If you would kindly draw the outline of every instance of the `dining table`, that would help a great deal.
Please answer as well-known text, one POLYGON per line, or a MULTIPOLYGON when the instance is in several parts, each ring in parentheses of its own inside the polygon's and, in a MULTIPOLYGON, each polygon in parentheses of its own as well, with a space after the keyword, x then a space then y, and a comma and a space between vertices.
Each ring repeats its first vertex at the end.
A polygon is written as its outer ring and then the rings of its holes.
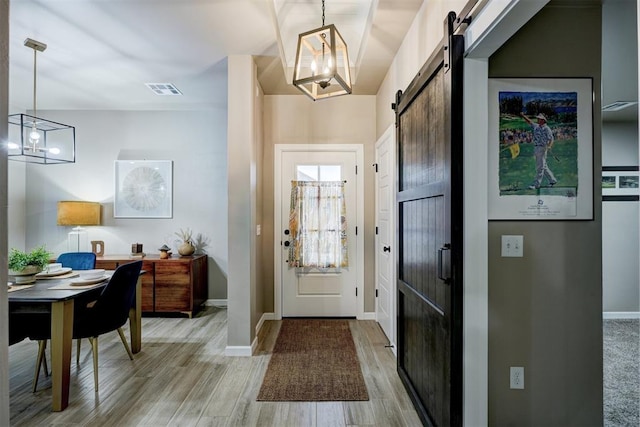
MULTIPOLYGON (((10 285, 8 294, 9 310, 9 315, 19 315, 25 322, 34 321, 42 321, 44 313, 50 315, 51 335, 50 346, 51 360, 52 410, 57 412, 65 409, 69 403, 70 373, 72 346, 74 303, 90 300, 93 296, 97 297, 106 285, 113 271, 105 271, 104 280, 98 283, 84 284, 73 271, 58 276, 46 275, 30 284, 10 285)), ((141 351, 142 342, 141 319, 141 275, 137 281, 134 303, 129 312, 129 323, 132 353, 137 353, 141 351)))

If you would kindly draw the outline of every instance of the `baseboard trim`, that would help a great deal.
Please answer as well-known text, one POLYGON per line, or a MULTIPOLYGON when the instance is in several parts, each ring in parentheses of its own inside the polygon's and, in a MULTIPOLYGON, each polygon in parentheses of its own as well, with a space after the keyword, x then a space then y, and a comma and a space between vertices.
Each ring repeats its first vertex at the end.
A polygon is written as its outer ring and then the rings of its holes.
POLYGON ((251 346, 226 346, 225 351, 225 356, 236 357, 251 357, 253 353, 254 343, 255 345, 255 339, 251 346))
POLYGON ((603 312, 603 319, 640 319, 640 312, 603 312))
POLYGON ((227 307, 228 303, 228 299, 207 299, 204 304, 207 306, 227 307))
POLYGON ((376 312, 364 312, 361 319, 359 320, 376 320, 376 312))
POLYGON ((265 321, 270 320, 275 320, 275 313, 263 313, 260 319, 255 328, 256 335, 257 337, 262 328, 265 321))
MULTIPOLYGON (((275 319, 274 313, 263 313, 255 328, 256 333, 254 338, 250 346, 227 346, 225 349, 225 356, 232 356, 249 357, 253 355, 259 343, 258 337, 261 330, 263 326, 265 321, 275 319)), ((210 301, 225 301, 225 307, 226 305, 226 300, 207 300, 210 301)), ((212 305, 218 306, 221 304, 217 303, 212 305)))
POLYGON ((254 338, 254 339, 252 342, 251 348, 251 352, 250 356, 253 356, 258 346, 259 340, 257 334, 254 338))

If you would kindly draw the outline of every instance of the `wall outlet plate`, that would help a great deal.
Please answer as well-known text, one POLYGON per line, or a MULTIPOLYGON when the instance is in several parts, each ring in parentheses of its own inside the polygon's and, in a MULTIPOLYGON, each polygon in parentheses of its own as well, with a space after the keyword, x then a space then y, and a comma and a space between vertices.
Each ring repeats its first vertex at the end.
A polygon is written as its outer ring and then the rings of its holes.
POLYGON ((524 367, 510 367, 510 389, 524 389, 524 367))

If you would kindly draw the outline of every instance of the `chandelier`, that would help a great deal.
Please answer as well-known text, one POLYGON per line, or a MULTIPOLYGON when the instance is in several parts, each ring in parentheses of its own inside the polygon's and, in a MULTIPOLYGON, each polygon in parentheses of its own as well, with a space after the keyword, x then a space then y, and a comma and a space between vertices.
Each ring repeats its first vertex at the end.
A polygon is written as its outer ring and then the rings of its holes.
POLYGON ((325 25, 325 1, 322 0, 322 27, 300 34, 298 40, 294 70, 293 85, 314 100, 352 93, 348 53, 346 44, 334 24, 325 25))
POLYGON ((75 127, 37 117, 36 100, 37 64, 37 52, 42 52, 48 47, 44 43, 27 38, 23 45, 34 50, 33 71, 33 115, 25 114, 13 114, 8 116, 9 130, 9 137, 7 147, 9 160, 31 163, 48 164, 75 163, 75 127))

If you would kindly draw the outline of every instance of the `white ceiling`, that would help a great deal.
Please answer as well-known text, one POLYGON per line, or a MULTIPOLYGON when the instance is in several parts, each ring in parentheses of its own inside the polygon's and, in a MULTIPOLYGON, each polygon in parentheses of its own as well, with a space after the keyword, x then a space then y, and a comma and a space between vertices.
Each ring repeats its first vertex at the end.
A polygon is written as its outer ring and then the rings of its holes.
MULTIPOLYGON (((236 54, 253 54, 258 68, 258 78, 266 94, 301 94, 291 83, 291 70, 285 73, 284 63, 291 67, 298 34, 321 26, 321 0, 10 0, 10 113, 23 112, 33 106, 33 50, 22 45, 27 37, 48 44, 46 51, 38 54, 37 109, 107 109, 126 110, 205 109, 226 103, 226 56, 236 54), (184 96, 156 96, 144 83, 173 83, 184 96)), ((376 94, 394 56, 423 0, 325 0, 325 24, 334 23, 346 40, 353 65, 354 94, 376 94)), ((636 1, 603 0, 603 106, 614 101, 638 101, 636 1)), ((605 121, 638 120, 638 105, 619 112, 602 114, 605 121)))
MULTIPOLYGON (((281 56, 290 62, 293 57, 298 34, 321 26, 321 0, 10 0, 10 113, 18 113, 33 108, 33 50, 22 45, 27 37, 49 45, 45 51, 37 54, 37 109, 122 109, 126 110, 189 109, 209 108, 226 101, 226 57, 235 54, 254 54, 258 68, 258 78, 266 94, 301 94, 286 79, 281 56), (144 83, 173 83, 184 96, 157 96, 144 83)), ((423 0, 326 0, 325 23, 336 25, 347 43, 352 61, 356 62, 354 94, 376 94, 398 48, 423 0)))

